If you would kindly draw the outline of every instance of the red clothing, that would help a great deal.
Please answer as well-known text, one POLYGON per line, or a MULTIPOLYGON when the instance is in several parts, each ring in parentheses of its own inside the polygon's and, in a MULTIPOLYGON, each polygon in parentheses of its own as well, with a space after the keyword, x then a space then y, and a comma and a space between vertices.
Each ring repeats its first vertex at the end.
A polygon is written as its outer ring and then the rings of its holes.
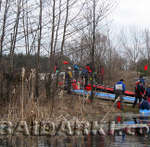
POLYGON ((121 117, 119 116, 118 115, 117 120, 118 123, 121 122, 121 117))
POLYGON ((103 66, 100 70, 100 74, 103 75, 104 75, 104 70, 103 66))
POLYGON ((88 84, 85 89, 88 91, 92 91, 90 90, 92 89, 90 84, 88 84))
POLYGON ((121 101, 117 102, 117 108, 120 109, 121 109, 121 102, 119 102, 121 101))
POLYGON ((90 74, 92 71, 90 68, 90 66, 86 66, 86 70, 87 69, 90 74))

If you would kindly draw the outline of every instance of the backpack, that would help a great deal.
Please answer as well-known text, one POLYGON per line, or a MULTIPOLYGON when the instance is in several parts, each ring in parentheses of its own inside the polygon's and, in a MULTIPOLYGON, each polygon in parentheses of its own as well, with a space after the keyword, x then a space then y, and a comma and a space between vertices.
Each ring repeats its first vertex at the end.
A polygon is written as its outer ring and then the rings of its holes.
POLYGON ((123 91, 123 85, 121 83, 117 83, 115 86, 115 90, 119 90, 123 91))

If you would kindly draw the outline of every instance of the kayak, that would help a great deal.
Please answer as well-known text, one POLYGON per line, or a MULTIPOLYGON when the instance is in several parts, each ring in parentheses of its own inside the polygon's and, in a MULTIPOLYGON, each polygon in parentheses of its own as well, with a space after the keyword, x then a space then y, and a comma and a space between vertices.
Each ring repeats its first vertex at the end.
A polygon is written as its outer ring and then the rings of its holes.
MULTIPOLYGON (((93 87, 97 90, 102 92, 106 92, 109 93, 114 94, 114 88, 104 87, 106 86, 100 85, 93 85, 93 87)), ((127 96, 134 97, 135 96, 134 92, 129 91, 125 91, 124 95, 125 94, 127 96)), ((72 85, 73 89, 76 90, 80 90, 80 88, 79 88, 77 83, 75 82, 73 82, 72 85)), ((91 84, 88 84, 85 90, 90 91, 91 89, 91 84)))
MULTIPOLYGON (((114 93, 114 88, 110 88, 102 86, 97 86, 96 89, 99 90, 110 93, 114 93)), ((125 95, 127 96, 131 96, 134 97, 135 95, 135 93, 130 91, 125 91, 125 95)), ((95 86, 95 85, 94 84, 94 86, 95 86)))
MULTIPOLYGON (((114 100, 115 98, 115 94, 113 94, 102 92, 94 92, 95 96, 98 98, 106 100, 114 100)), ((82 95, 88 95, 86 94, 90 95, 91 93, 91 91, 81 90, 73 90, 71 91, 82 95)), ((123 101, 126 102, 130 103, 134 103, 135 98, 133 97, 127 96, 123 96, 123 101)))
POLYGON ((144 109, 140 109, 139 112, 142 116, 150 116, 150 110, 144 109))

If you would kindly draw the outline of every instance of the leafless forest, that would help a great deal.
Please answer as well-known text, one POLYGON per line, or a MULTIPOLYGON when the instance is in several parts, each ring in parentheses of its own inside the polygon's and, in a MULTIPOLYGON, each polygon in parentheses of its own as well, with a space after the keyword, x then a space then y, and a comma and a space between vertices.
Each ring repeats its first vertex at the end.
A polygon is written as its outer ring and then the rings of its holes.
MULTIPOLYGON (((59 80, 63 80, 63 77, 57 77, 53 78, 54 66, 57 64, 62 72, 66 68, 62 61, 66 60, 72 64, 77 64, 81 66, 92 63, 96 72, 99 72, 99 66, 104 67, 104 82, 108 85, 117 80, 122 76, 122 73, 128 73, 133 72, 138 73, 140 72, 145 75, 150 75, 148 71, 144 72, 144 65, 150 64, 150 30, 147 28, 124 28, 119 30, 119 34, 111 33, 116 31, 106 23, 105 19, 108 18, 117 6, 117 1, 113 0, 33 0, 0 0, 0 80, 0 99, 2 107, 6 107, 4 111, 8 113, 7 117, 12 119, 17 117, 24 118, 26 112, 26 117, 31 115, 34 117, 39 116, 43 117, 52 116, 54 109, 54 104, 58 97, 63 97, 63 88, 57 84, 59 80), (23 67, 15 66, 18 61, 15 59, 18 54, 22 54, 26 59, 23 67), (28 58, 30 55, 36 64, 32 67, 32 60, 29 64, 28 58), (42 72, 46 75, 43 81, 39 78, 42 72), (50 103, 46 106, 48 110, 40 108, 45 103, 50 103), (46 58, 46 64, 41 64, 41 58, 46 58), (48 70, 46 71, 41 70, 45 65, 48 70)), ((61 100, 61 105, 64 106, 64 101, 61 100)))

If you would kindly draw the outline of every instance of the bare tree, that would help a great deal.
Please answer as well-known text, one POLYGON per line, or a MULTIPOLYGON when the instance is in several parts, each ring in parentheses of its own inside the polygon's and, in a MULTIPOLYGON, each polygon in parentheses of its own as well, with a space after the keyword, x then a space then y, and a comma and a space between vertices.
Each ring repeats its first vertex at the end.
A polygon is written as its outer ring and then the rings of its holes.
MULTIPOLYGON (((5 36, 6 26, 7 15, 9 7, 9 6, 8 2, 10 1, 6 0, 5 5, 4 16, 3 17, 2 32, 0 38, 0 61, 1 73, 5 72, 3 70, 5 69, 2 68, 2 64, 4 63, 2 63, 3 49, 3 44, 5 36)), ((3 95, 3 77, 1 74, 0 79, 1 83, 0 81, 1 84, 0 85, 0 95, 2 99, 3 95)), ((0 1, 0 11, 1 9, 1 5, 2 1, 0 1)))
MULTIPOLYGON (((6 2, 5 2, 5 10, 4 9, 3 24, 2 24, 2 33, 0 38, 0 63, 2 59, 2 54, 3 54, 3 42, 4 42, 5 32, 6 31, 6 20, 7 20, 7 13, 8 13, 9 5, 8 2, 9 2, 9 0, 6 0, 6 2)), ((1 5, 1 2, 0 5, 1 5)), ((2 2, 2 1, 1 1, 2 2)))
MULTIPOLYGON (((50 52, 50 56, 52 56, 53 53, 53 45, 54 45, 54 33, 55 33, 55 19, 57 18, 55 17, 55 9, 57 9, 55 8, 55 0, 53 0, 53 17, 52 17, 52 30, 51 30, 51 52, 50 52)), ((51 57, 50 58, 51 58, 51 57)))
POLYGON ((131 66, 133 70, 137 70, 137 66, 136 64, 138 60, 139 56, 140 58, 141 44, 142 44, 140 36, 140 32, 137 30, 131 30, 133 31, 129 31, 129 35, 126 30, 126 34, 125 34, 121 32, 122 36, 121 34, 122 38, 122 45, 124 49, 124 53, 125 55, 128 59, 131 66), (129 36, 131 37, 128 37, 129 36))
POLYGON ((150 33, 148 29, 145 29, 145 31, 143 33, 144 38, 143 36, 144 40, 144 46, 142 50, 141 51, 142 56, 147 59, 147 63, 150 64, 150 33))
POLYGON ((26 55, 29 55, 30 54, 29 39, 29 23, 28 8, 28 1, 27 0, 23 0, 22 2, 23 14, 23 20, 22 18, 23 24, 23 29, 24 33, 25 45, 26 55), (26 3, 26 9, 25 8, 24 4, 25 5, 26 3), (26 10, 26 12, 24 11, 26 10))
POLYGON ((14 27, 13 34, 11 34, 11 39, 10 54, 10 70, 13 71, 14 56, 14 55, 16 44, 17 37, 18 33, 18 29, 20 17, 21 11, 21 0, 17 1, 17 11, 15 23, 14 27))
POLYGON ((40 55, 41 45, 42 31, 42 0, 40 0, 40 6, 39 21, 39 29, 38 44, 37 54, 36 57, 37 55, 36 64, 36 79, 35 92, 37 99, 39 96, 39 75, 38 77, 39 73, 40 66, 39 68, 40 64, 40 55))
POLYGON ((57 27, 55 35, 54 49, 54 55, 56 51, 56 47, 58 39, 58 34, 60 26, 61 16, 62 12, 61 8, 62 0, 59 0, 59 15, 57 24, 56 28, 57 27))
POLYGON ((0 12, 1 10, 2 0, 0 0, 0 12))
POLYGON ((67 26, 68 19, 69 7, 69 1, 71 0, 67 0, 66 7, 66 16, 65 20, 63 33, 63 37, 61 45, 61 53, 63 56, 63 51, 65 39, 67 26))

